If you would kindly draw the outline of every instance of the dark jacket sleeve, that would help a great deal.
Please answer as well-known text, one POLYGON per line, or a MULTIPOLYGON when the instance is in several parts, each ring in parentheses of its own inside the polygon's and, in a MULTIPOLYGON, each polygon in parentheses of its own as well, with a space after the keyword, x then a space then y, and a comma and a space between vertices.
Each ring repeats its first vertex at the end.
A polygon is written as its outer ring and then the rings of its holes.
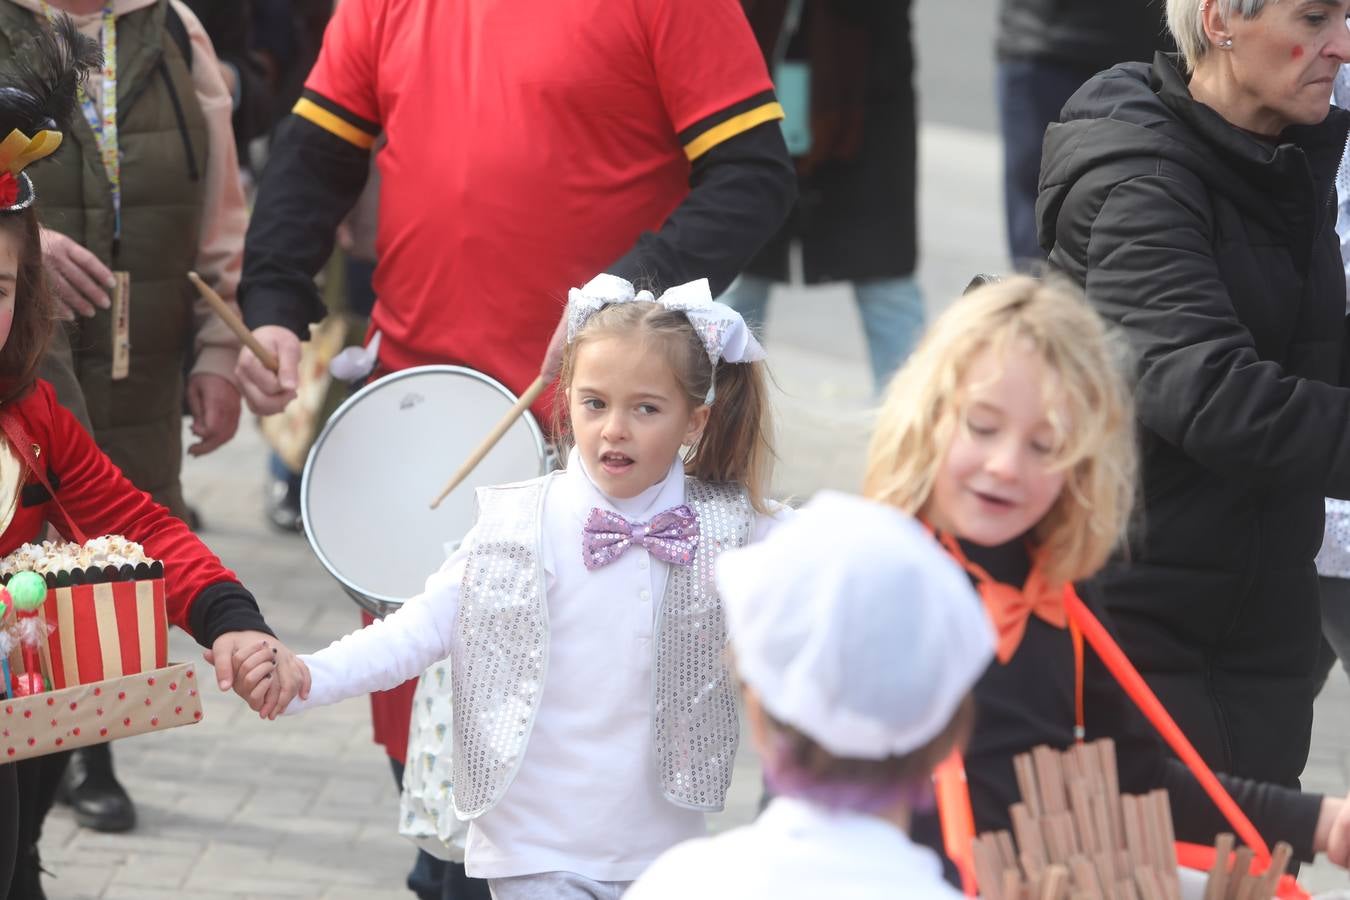
POLYGON ((238 298, 246 322, 251 329, 270 324, 285 326, 303 338, 308 336, 308 324, 322 320, 326 312, 313 279, 332 253, 337 227, 356 202, 369 175, 369 152, 292 113, 281 125, 272 142, 272 156, 264 170, 246 240, 244 265, 238 298))
POLYGON ((75 539, 62 508, 87 537, 117 534, 141 544, 150 557, 163 561, 169 622, 193 635, 200 644, 209 648, 219 636, 230 631, 253 630, 271 634, 251 593, 240 584, 238 579, 183 523, 132 484, 94 442, 72 414, 57 402, 51 385, 40 381, 33 394, 22 402, 19 416, 32 437, 46 436, 44 451, 60 485, 54 484, 60 510, 53 503, 46 516, 67 539, 75 539))
POLYGON ((1295 484, 1315 487, 1327 496, 1350 497, 1350 389, 1287 374, 1278 363, 1259 358, 1250 331, 1241 323, 1218 271, 1211 243, 1212 215, 1201 186, 1160 173, 1131 178, 1110 189, 1098 211, 1081 210, 1077 218, 1091 217, 1091 221, 1060 222, 1057 229, 1086 235, 1086 294, 1098 311, 1123 331, 1136 357, 1136 404, 1141 424, 1209 469, 1260 486, 1295 484))
MULTIPOLYGON (((1311 862, 1317 854, 1312 844, 1324 797, 1320 795, 1222 774, 1217 774, 1218 779, 1270 845, 1277 841, 1286 841, 1292 846, 1296 860, 1311 862)), ((1233 830, 1190 772, 1178 760, 1168 758, 1165 762, 1163 786, 1168 790, 1178 839, 1210 845, 1217 834, 1233 830)))
POLYGON ((633 248, 606 271, 633 282, 659 290, 704 277, 709 279, 714 297, 724 291, 759 249, 776 233, 796 201, 796 178, 778 122, 770 121, 749 129, 714 146, 695 160, 691 172, 691 192, 656 233, 642 233, 633 248))

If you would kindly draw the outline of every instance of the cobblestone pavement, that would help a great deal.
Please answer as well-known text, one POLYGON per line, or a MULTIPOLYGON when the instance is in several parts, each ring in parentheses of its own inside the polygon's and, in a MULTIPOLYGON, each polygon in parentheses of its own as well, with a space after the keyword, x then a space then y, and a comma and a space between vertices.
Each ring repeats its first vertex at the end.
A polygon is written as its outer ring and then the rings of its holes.
MULTIPOLYGON (((395 832, 396 793, 385 756, 371 742, 367 704, 359 699, 278 723, 260 723, 234 695, 209 694, 201 724, 117 744, 116 763, 140 810, 140 826, 128 835, 103 835, 77 828, 67 810, 58 807, 49 823, 41 851, 54 876, 46 881, 52 900, 131 900, 285 898, 340 900, 403 900, 412 896, 401 886, 414 852, 395 832)), ((767 339, 776 378, 781 464, 775 486, 777 495, 804 498, 822 487, 857 489, 872 397, 858 320, 847 291, 785 290, 771 305, 767 339)), ((267 616, 282 638, 300 651, 319 647, 356 625, 356 610, 319 567, 303 539, 268 532, 261 519, 264 449, 250 424, 233 443, 205 460, 188 460, 186 492, 205 520, 204 538, 259 596, 267 616)), ((992 138, 942 126, 924 129, 924 287, 933 305, 956 294, 972 273, 1002 268, 997 146, 992 138)), ((1345 714, 1350 685, 1339 671, 1318 704, 1314 744, 1305 781, 1310 788, 1344 793, 1350 761, 1350 723, 1345 714)), ((758 770, 752 757, 742 754, 728 812, 713 823, 717 829, 749 820, 758 797, 758 770)), ((1347 886, 1346 876, 1323 867, 1304 872, 1306 885, 1321 890, 1347 886)), ((174 660, 200 660, 200 650, 177 632, 171 640, 174 660)))

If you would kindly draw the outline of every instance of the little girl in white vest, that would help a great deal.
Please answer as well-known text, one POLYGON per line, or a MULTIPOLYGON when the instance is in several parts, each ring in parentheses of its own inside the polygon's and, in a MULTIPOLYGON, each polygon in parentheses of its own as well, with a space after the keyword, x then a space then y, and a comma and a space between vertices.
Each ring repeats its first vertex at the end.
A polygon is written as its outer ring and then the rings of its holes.
POLYGON ((621 279, 603 274, 569 296, 568 339, 559 383, 557 434, 570 446, 565 469, 535 480, 479 490, 477 523, 421 593, 391 615, 303 659, 313 675, 309 698, 290 705, 291 712, 393 687, 449 656, 453 680, 454 814, 469 822, 465 862, 469 876, 488 879, 494 898, 617 898, 662 851, 705 831, 704 813, 723 808, 738 741, 737 702, 724 657, 726 626, 713 572, 719 554, 761 539, 777 521, 764 496, 771 456, 762 349, 736 311, 711 299, 706 280, 682 285, 656 299, 621 279))

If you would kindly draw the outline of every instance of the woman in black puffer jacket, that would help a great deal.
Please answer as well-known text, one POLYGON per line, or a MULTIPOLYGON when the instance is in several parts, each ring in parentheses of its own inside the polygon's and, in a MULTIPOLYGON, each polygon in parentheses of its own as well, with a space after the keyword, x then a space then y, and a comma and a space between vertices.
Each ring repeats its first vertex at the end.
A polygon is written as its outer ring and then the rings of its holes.
POLYGON ((1082 285, 1096 309, 1126 335, 1137 358, 1135 387, 1142 445, 1142 513, 1126 553, 1102 574, 1100 586, 1128 651, 1211 766, 1236 775, 1294 786, 1307 760, 1320 626, 1314 558, 1322 539, 1323 496, 1350 497, 1350 389, 1345 389, 1345 286, 1335 229, 1335 177, 1350 126, 1350 114, 1330 107, 1332 79, 1350 54, 1349 0, 1320 3, 1243 0, 1168 0, 1168 24, 1182 54, 1114 68, 1095 77, 1074 95, 1046 136, 1038 208, 1041 240, 1053 265, 1082 285))

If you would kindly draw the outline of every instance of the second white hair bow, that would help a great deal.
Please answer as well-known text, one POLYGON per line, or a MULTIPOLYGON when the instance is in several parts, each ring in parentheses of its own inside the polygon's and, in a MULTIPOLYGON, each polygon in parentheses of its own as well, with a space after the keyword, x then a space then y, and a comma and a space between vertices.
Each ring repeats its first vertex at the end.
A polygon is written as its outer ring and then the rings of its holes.
POLYGON ((596 276, 582 288, 569 290, 567 341, 572 343, 590 318, 606 306, 622 303, 640 301, 655 302, 671 310, 685 313, 702 342, 714 368, 720 360, 732 363, 748 363, 766 359, 765 352, 739 313, 731 307, 712 299, 708 280, 704 278, 671 288, 657 298, 648 290, 636 291, 633 284, 622 278, 607 273, 596 276))

